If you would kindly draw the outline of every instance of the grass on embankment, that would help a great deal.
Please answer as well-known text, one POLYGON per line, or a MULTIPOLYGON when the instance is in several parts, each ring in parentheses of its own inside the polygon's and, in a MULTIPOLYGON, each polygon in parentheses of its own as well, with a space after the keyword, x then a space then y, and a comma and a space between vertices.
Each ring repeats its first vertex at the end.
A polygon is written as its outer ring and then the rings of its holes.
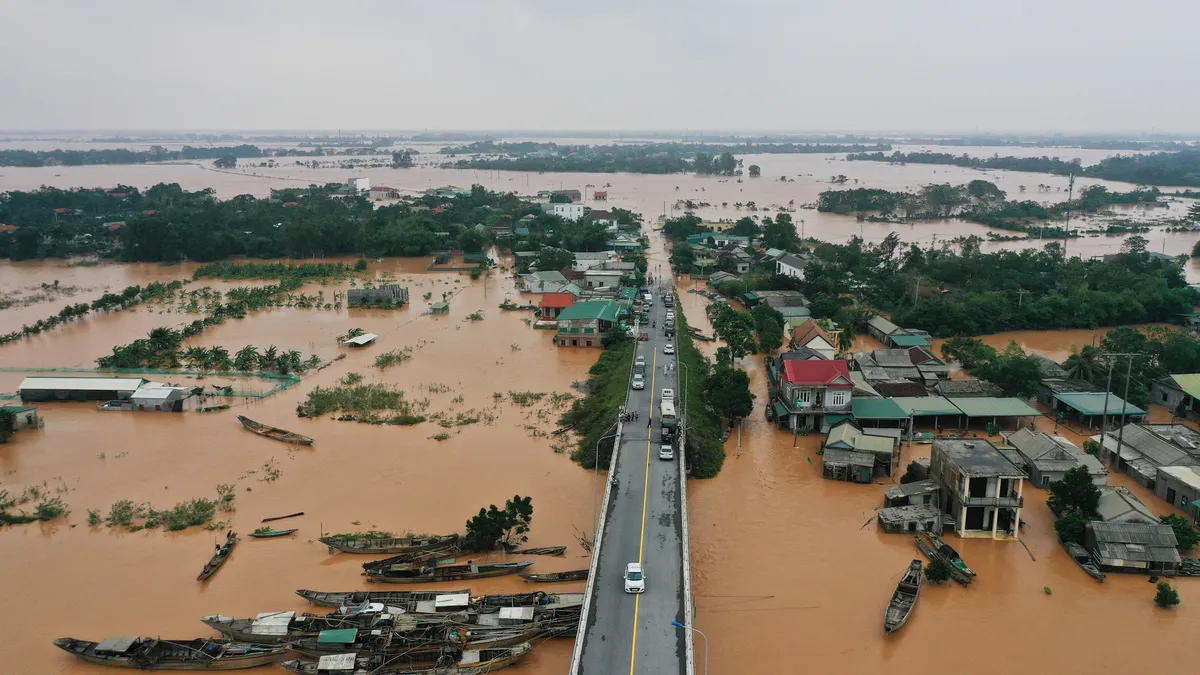
POLYGON ((706 406, 703 393, 712 369, 712 363, 697 350, 677 297, 676 302, 676 317, 677 329, 675 346, 680 364, 678 381, 680 391, 676 394, 682 399, 684 395, 683 381, 687 381, 684 419, 687 427, 685 452, 690 477, 707 478, 717 475, 721 470, 725 457, 723 445, 723 429, 719 416, 706 406))
MULTIPOLYGON (((591 469, 596 467, 596 447, 599 439, 614 432, 619 407, 625 403, 628 394, 629 380, 636 342, 626 341, 622 345, 602 351, 599 361, 589 370, 588 395, 576 400, 570 409, 562 417, 560 423, 564 426, 575 425, 573 430, 579 435, 579 446, 570 456, 585 468, 591 469)), ((600 445, 600 465, 607 468, 612 452, 613 439, 609 439, 600 445)))

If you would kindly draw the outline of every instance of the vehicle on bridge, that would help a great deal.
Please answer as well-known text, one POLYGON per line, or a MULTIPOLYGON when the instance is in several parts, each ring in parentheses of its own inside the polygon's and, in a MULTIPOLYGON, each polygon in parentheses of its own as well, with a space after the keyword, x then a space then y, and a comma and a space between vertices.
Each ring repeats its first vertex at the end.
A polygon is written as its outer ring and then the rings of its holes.
POLYGON ((668 427, 673 429, 677 426, 678 420, 673 401, 665 400, 660 402, 660 422, 664 428, 668 427))
POLYGON ((674 355, 675 351, 673 343, 665 343, 663 349, 663 353, 666 355, 674 355))
POLYGON ((643 374, 635 374, 632 379, 632 389, 637 390, 643 390, 645 386, 645 382, 643 374))
POLYGON ((674 394, 674 390, 670 388, 663 388, 661 391, 661 399, 664 400, 674 401, 675 397, 674 394))
POLYGON ((665 443, 660 446, 659 457, 662 460, 674 460, 674 451, 673 446, 669 443, 665 443))
POLYGON ((643 593, 645 589, 645 575, 641 563, 632 562, 627 564, 624 579, 624 590, 628 593, 643 593))

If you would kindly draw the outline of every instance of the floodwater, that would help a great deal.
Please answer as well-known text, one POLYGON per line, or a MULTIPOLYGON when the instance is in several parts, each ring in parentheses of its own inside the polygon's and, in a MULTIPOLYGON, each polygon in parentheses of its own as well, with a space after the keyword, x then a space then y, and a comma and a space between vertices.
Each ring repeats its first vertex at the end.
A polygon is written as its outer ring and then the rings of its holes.
MULTIPOLYGON (((238 399, 233 410, 203 414, 163 414, 97 411, 92 403, 39 404, 46 428, 19 432, 0 452, 0 488, 15 494, 43 482, 73 510, 68 519, 0 530, 0 577, 6 578, 3 629, 6 644, 23 646, 8 655, 4 673, 105 672, 62 654, 51 645, 52 638, 140 634, 183 639, 211 634, 198 617, 217 612, 241 617, 278 609, 308 609, 292 591, 299 588, 339 590, 364 588, 359 565, 370 556, 332 555, 315 540, 320 534, 370 529, 438 533, 458 531, 479 508, 519 494, 532 496, 535 510, 530 545, 569 545, 566 558, 533 557, 538 572, 578 569, 589 562, 574 533, 591 531, 593 475, 553 450, 548 436, 565 404, 550 403, 549 394, 568 392, 596 359, 594 350, 556 350, 547 334, 524 325, 521 313, 497 309, 513 284, 496 270, 489 279, 471 282, 465 273, 424 273, 425 261, 395 260, 372 265, 371 274, 389 272, 409 285, 414 304, 398 311, 270 309, 210 329, 186 344, 293 348, 329 359, 344 350, 347 357, 269 399, 238 399), (196 497, 212 497, 219 483, 236 484, 236 511, 218 516, 244 535, 258 527, 261 518, 302 511, 308 515, 279 524, 301 529, 294 540, 243 540, 226 566, 205 585, 194 580, 221 534, 196 528, 181 533, 120 531, 86 525, 88 508, 106 514, 113 501, 128 499, 162 508, 196 497), (427 411, 491 413, 496 420, 445 429, 430 421, 410 428, 296 418, 295 407, 314 386, 332 386, 349 371, 403 388, 410 399, 430 399, 427 411), (313 448, 298 448, 258 437, 240 428, 236 413, 315 437, 313 448), (339 349, 334 338, 355 325, 380 336, 376 343, 357 352, 339 349), (448 317, 423 316, 425 293, 454 293, 448 317), (372 366, 376 353, 412 346, 412 359, 382 372, 372 366), (509 392, 546 392, 540 403, 524 408, 507 400, 509 392), (263 480, 271 468, 281 472, 276 481, 263 480), (465 319, 473 311, 483 311, 482 322, 465 319), (451 434, 445 442, 430 439, 441 431, 451 434)), ((159 325, 178 325, 196 316, 142 307, 94 317, 0 348, 0 366, 89 367, 95 358, 159 325)), ((58 280, 94 289, 71 300, 88 302, 105 288, 188 277, 195 266, 122 265, 71 268, 48 262, 0 266, 0 287, 58 280)), ((514 672, 563 673, 570 659, 571 641, 557 640, 540 645, 514 672)), ((519 592, 527 586, 518 577, 471 583, 475 592, 519 592)), ((25 373, 0 371, 0 391, 13 392, 25 373)), ((348 287, 346 283, 305 286, 306 294, 348 287)), ((16 308, 0 312, 3 330, 20 326, 9 317, 16 308)), ((53 303, 41 303, 36 317, 57 311, 53 303)), ((583 583, 556 584, 563 591, 580 591, 583 583)))
MULTIPOLYGON (((975 674, 1031 672, 1113 672, 1187 668, 1194 660, 1187 641, 1200 625, 1198 615, 1187 608, 1200 599, 1193 579, 1169 580, 1179 590, 1183 604, 1173 612, 1161 611, 1151 602, 1155 589, 1144 576, 1111 575, 1100 585, 1077 567, 1056 541, 1044 490, 1026 485, 1022 543, 947 538, 979 574, 970 587, 926 584, 913 617, 899 634, 883 636, 882 617, 892 590, 910 560, 922 557, 909 536, 883 534, 872 517, 890 480, 872 486, 822 480, 819 435, 793 437, 767 421, 761 413, 767 386, 761 356, 743 359, 756 399, 756 413, 743 422, 740 435, 730 435, 723 471, 713 480, 690 482, 693 580, 697 607, 696 627, 709 635, 711 672, 795 672, 799 661, 809 672, 910 673, 927 671, 934 651, 938 663, 955 663, 958 670, 975 674)), ((1074 344, 1090 342, 1090 330, 987 336, 986 341, 1001 347, 1013 338, 1029 349, 1059 358, 1074 344)), ((1121 473, 1108 482, 1131 488, 1156 514, 1176 511, 1121 473)), ((683 292, 683 307, 693 325, 704 325, 702 296, 683 292)), ((901 471, 913 458, 929 456, 929 445, 904 446, 901 471)), ((1057 431, 1080 445, 1087 437, 1061 426, 1057 431)), ((1170 413, 1154 405, 1153 421, 1168 422, 1170 413)), ((1055 431, 1051 420, 1038 418, 1037 430, 1055 431)))

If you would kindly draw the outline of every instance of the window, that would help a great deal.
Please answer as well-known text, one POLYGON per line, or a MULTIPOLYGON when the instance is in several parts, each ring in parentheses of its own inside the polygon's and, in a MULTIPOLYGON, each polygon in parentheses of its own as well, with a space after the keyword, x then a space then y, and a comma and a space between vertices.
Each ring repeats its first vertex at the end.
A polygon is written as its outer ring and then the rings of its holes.
POLYGON ((811 404, 812 400, 812 390, 803 389, 803 390, 796 390, 796 403, 801 404, 811 404))
POLYGON ((839 407, 845 405, 847 400, 847 392, 843 391, 833 391, 831 397, 831 401, 830 405, 834 407, 839 407))
POLYGON ((1167 402, 1168 400, 1168 395, 1165 391, 1161 393, 1161 398, 1163 402, 1167 402))
POLYGON ((592 339, 591 341, 590 339, 585 341, 585 346, 591 347, 592 345, 592 339))
POLYGON ((1040 479, 1040 483, 1041 487, 1046 487, 1050 484, 1050 479, 1048 475, 1043 474, 1040 479))

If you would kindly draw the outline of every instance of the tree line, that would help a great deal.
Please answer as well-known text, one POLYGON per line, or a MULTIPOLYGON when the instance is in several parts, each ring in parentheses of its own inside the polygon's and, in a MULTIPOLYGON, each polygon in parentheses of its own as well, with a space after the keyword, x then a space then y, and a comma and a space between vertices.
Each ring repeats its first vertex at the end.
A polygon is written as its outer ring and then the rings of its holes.
POLYGON ((847 155, 847 160, 886 162, 896 164, 914 163, 962 166, 977 169, 997 169, 1065 175, 1072 174, 1141 185, 1157 185, 1200 186, 1200 150, 1188 145, 1176 151, 1108 157, 1093 165, 1083 166, 1080 159, 1063 160, 1057 157, 1016 157, 1010 156, 974 157, 964 154, 955 156, 949 153, 920 152, 908 153, 897 151, 887 155, 882 152, 866 152, 847 155))
POLYGON ((32 151, 28 150, 0 150, 0 166, 22 167, 31 168, 52 165, 72 166, 118 164, 136 164, 169 161, 215 159, 228 156, 239 158, 255 158, 267 156, 256 146, 243 144, 238 146, 204 147, 183 146, 182 150, 172 150, 156 145, 145 151, 138 151, 126 149, 32 151))

